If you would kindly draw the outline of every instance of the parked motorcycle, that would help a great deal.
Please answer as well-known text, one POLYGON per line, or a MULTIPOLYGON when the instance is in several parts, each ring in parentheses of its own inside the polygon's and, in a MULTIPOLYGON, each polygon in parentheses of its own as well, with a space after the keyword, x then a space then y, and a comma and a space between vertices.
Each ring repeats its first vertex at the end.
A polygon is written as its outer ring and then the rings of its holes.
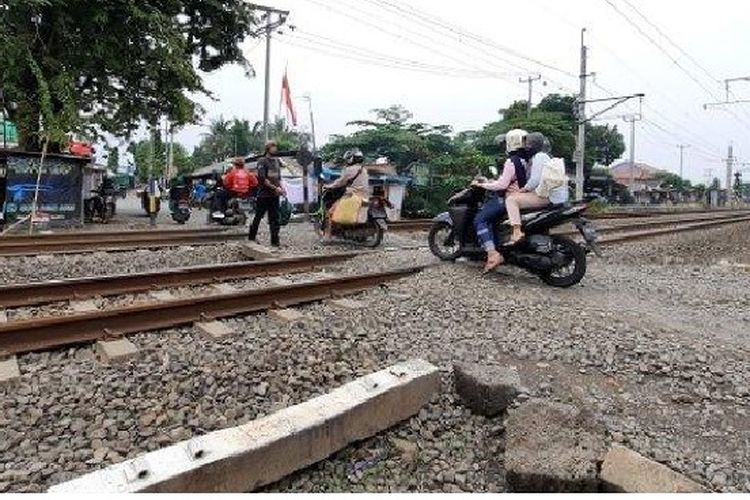
POLYGON ((116 211, 116 198, 117 192, 113 189, 100 188, 100 189, 90 191, 93 196, 85 201, 84 208, 85 216, 86 220, 91 221, 97 220, 105 225, 114 218, 116 211))
MULTIPOLYGON (((503 254, 506 264, 517 266, 538 276, 547 284, 554 287, 566 288, 578 284, 585 276, 587 265, 587 253, 592 251, 598 254, 596 243, 598 236, 595 228, 582 216, 588 207, 585 203, 551 206, 547 208, 522 211, 523 230, 527 236, 522 242, 510 247, 502 247, 509 239, 511 228, 508 221, 498 221, 493 226, 493 232, 499 251, 503 254), (549 233, 554 229, 571 222, 583 236, 585 243, 581 244, 565 236, 549 233)), ((475 185, 458 193, 449 200, 449 210, 435 218, 429 234, 429 246, 434 255, 444 261, 454 261, 462 257, 477 260, 484 259, 486 254, 477 237, 474 222, 475 216, 479 212, 487 194, 485 190, 475 185)))
MULTIPOLYGON (((391 205, 384 195, 376 193, 371 196, 363 208, 367 208, 367 218, 364 223, 351 225, 332 224, 332 235, 337 238, 370 248, 375 248, 380 245, 387 230, 387 214, 386 209, 391 205)), ((322 202, 316 212, 311 214, 311 219, 317 234, 322 237, 328 216, 328 210, 332 204, 327 202, 327 192, 323 191, 322 202)))
POLYGON ((189 187, 182 185, 178 185, 170 188, 170 199, 169 206, 172 219, 179 224, 184 224, 191 218, 190 194, 189 187))
POLYGON ((231 196, 227 203, 226 209, 222 211, 217 209, 218 197, 223 188, 217 186, 206 196, 205 205, 209 207, 207 219, 209 224, 213 223, 226 226, 242 226, 246 225, 248 219, 248 215, 254 211, 254 203, 252 197, 231 196))

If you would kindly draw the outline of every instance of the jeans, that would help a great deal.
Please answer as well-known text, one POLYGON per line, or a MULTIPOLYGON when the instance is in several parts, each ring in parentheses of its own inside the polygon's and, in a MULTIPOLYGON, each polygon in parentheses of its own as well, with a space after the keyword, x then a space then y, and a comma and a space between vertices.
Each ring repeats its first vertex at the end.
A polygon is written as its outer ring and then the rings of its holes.
POLYGON ((256 240, 260 222, 268 212, 268 221, 271 238, 271 246, 279 246, 280 242, 279 237, 280 226, 279 215, 279 197, 261 197, 256 199, 256 212, 249 231, 249 240, 254 241, 256 240))
POLYGON ((474 223, 478 238, 484 249, 488 251, 496 250, 496 243, 494 240, 494 234, 492 228, 493 222, 505 212, 506 208, 505 203, 505 199, 499 196, 494 196, 487 201, 475 218, 474 223))

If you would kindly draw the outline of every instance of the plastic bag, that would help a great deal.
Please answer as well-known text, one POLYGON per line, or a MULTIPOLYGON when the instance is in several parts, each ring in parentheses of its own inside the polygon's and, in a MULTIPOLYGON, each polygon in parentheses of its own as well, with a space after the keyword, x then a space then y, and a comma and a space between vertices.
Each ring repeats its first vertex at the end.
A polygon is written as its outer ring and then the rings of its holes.
POLYGON ((293 210, 293 206, 286 198, 282 197, 279 201, 279 222, 280 226, 285 226, 289 224, 293 210))

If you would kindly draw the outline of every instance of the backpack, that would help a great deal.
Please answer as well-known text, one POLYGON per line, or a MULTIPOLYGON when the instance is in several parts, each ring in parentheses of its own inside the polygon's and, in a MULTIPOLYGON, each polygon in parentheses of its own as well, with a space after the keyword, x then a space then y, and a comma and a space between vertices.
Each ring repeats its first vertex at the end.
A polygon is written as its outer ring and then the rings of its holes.
POLYGON ((535 193, 542 198, 549 198, 552 191, 568 184, 568 178, 565 169, 565 163, 563 159, 559 158, 552 158, 544 164, 541 179, 538 187, 536 188, 535 193))

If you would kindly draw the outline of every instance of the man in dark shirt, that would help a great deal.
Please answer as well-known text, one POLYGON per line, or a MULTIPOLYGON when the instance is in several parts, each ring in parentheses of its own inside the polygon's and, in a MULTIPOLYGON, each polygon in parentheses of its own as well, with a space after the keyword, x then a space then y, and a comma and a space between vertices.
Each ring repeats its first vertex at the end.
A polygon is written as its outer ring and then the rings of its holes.
POLYGON ((255 241, 261 220, 268 212, 268 221, 271 238, 271 245, 277 248, 280 244, 279 237, 279 197, 285 195, 285 191, 282 186, 281 167, 281 162, 276 156, 278 152, 278 144, 274 141, 267 141, 265 148, 265 156, 259 160, 257 166, 258 186, 255 217, 250 227, 249 236, 249 241, 255 241))

